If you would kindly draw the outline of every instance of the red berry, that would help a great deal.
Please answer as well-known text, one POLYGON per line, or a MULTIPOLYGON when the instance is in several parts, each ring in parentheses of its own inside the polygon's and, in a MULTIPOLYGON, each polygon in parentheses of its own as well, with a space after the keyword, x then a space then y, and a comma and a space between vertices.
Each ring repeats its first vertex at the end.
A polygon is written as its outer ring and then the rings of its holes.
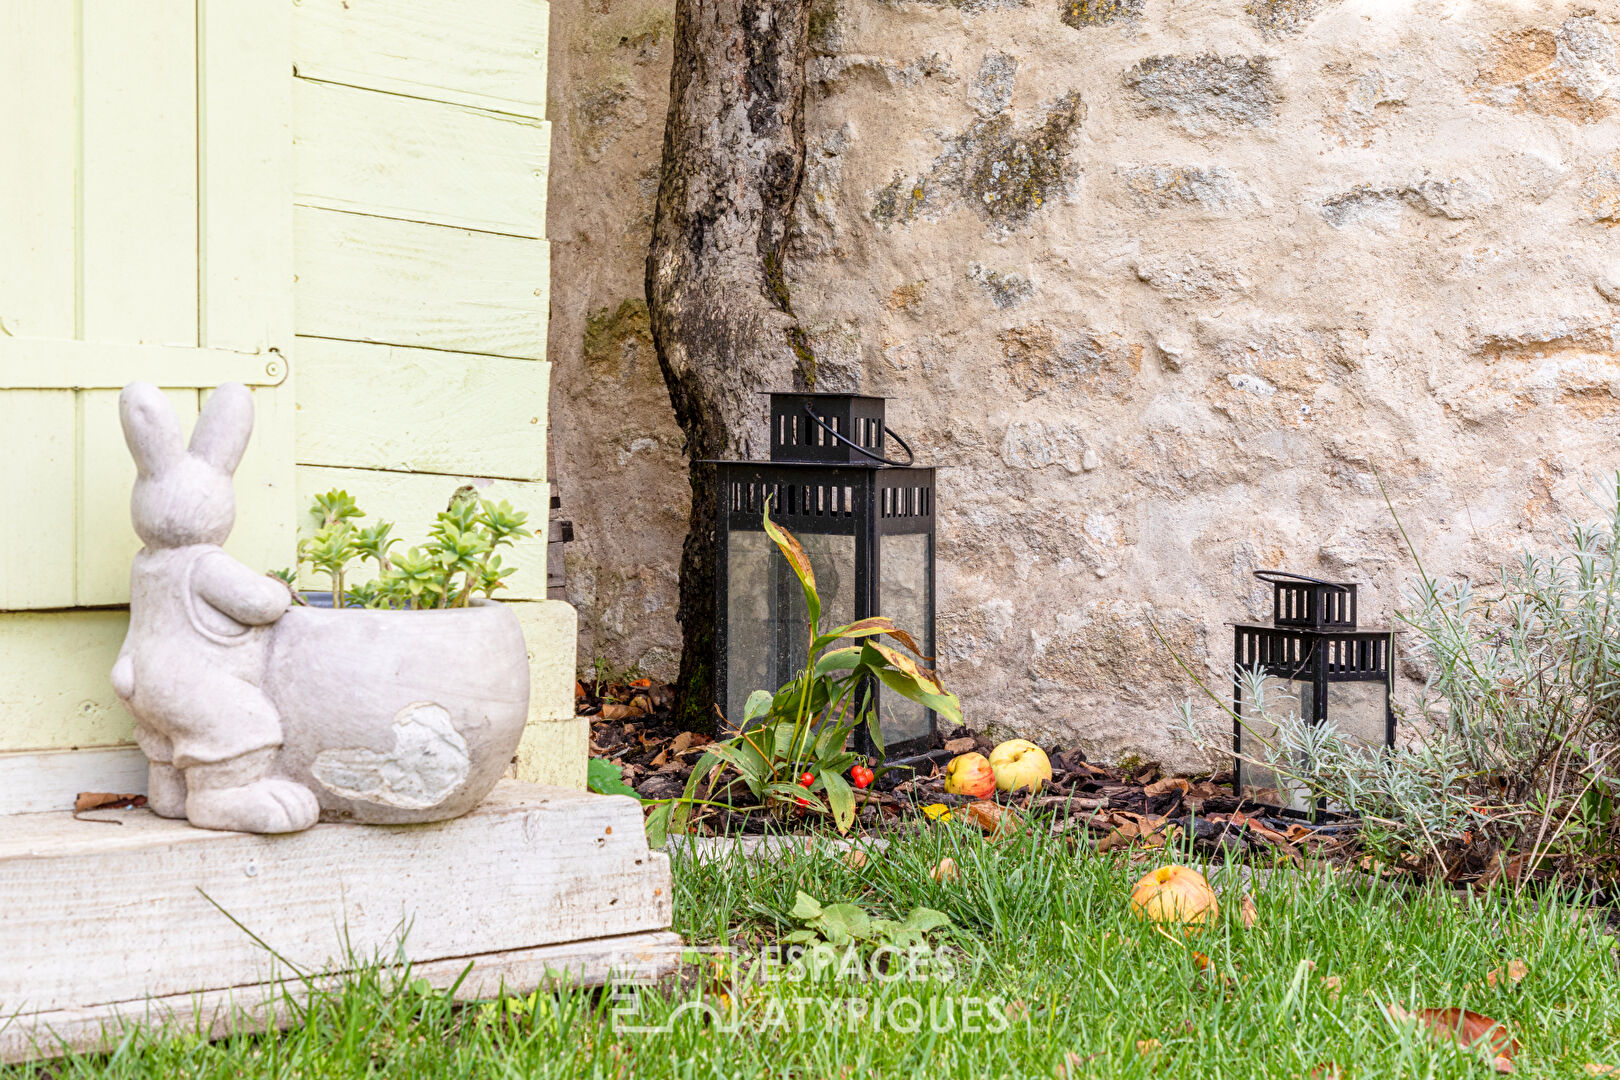
POLYGON ((873 770, 863 765, 854 765, 850 771, 851 781, 855 787, 863 789, 870 785, 874 778, 873 770))
POLYGON ((807 799, 801 797, 795 800, 796 806, 802 809, 808 807, 809 803, 807 799))
POLYGON ((807 771, 800 775, 798 782, 800 786, 809 788, 813 783, 815 778, 813 774, 807 771))

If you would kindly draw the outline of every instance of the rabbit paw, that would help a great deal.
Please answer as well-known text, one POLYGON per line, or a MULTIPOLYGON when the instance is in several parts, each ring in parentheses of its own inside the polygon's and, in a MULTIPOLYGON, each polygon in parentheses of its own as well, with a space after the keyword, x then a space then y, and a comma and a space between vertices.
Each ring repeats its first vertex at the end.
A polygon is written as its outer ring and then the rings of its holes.
POLYGON ((211 829, 257 833, 281 833, 301 831, 315 824, 319 815, 319 805, 314 794, 302 785, 282 779, 263 779, 241 786, 193 790, 188 793, 185 806, 187 818, 193 826, 211 829))
POLYGON ((149 762, 148 785, 148 807, 155 815, 167 818, 182 819, 186 818, 186 785, 183 773, 170 763, 149 762))

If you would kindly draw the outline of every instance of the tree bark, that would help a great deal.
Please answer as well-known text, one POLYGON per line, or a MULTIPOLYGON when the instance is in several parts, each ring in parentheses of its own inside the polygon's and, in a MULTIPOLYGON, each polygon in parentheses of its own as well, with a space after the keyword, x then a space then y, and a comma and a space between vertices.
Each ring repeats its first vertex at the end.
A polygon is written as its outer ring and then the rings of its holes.
POLYGON ((670 102, 645 286, 654 343, 690 461, 691 518, 681 562, 679 612, 683 646, 676 707, 676 719, 695 731, 715 731, 713 651, 716 529, 712 470, 703 459, 752 457, 768 445, 765 392, 812 384, 813 369, 804 336, 793 316, 784 277, 784 257, 805 161, 804 110, 809 0, 677 0, 670 102))

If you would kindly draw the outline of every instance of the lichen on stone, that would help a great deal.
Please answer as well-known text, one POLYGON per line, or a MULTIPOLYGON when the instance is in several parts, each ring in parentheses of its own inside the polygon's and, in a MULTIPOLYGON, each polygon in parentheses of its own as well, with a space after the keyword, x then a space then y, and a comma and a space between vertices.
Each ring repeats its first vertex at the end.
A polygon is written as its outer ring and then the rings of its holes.
POLYGON ((977 262, 969 263, 967 276, 981 286, 987 292, 996 308, 1005 309, 1013 307, 1032 296, 1034 291, 1034 285, 1027 276, 1012 270, 1000 271, 988 268, 977 262))
POLYGON ((909 180, 897 172, 891 181, 876 192, 868 214, 872 221, 881 226, 907 224, 916 219, 927 200, 927 178, 909 180))
POLYGON ((582 360, 587 371, 615 378, 627 374, 634 361, 634 353, 642 348, 651 349, 652 341, 648 306, 643 298, 626 298, 616 308, 602 307, 587 314, 582 345, 582 360))
POLYGON ((1011 107, 1015 79, 1018 68, 1018 59, 1009 53, 993 53, 985 54, 978 71, 970 83, 968 91, 970 103, 979 115, 987 116, 1006 111, 1011 107))
POLYGON ((1269 58, 1262 56, 1222 56, 1207 54, 1195 57, 1169 55, 1146 58, 1132 67, 1124 76, 1124 84, 1136 93, 1147 112, 1169 114, 1188 132, 1201 135, 1225 126, 1252 127, 1268 124, 1281 97, 1269 58))
POLYGON ((1133 22, 1141 16, 1144 0, 1063 0, 1060 19, 1064 24, 1077 29, 1094 26, 1100 26, 1118 22, 1133 22))
POLYGON ((1250 0, 1245 9, 1267 36, 1280 36, 1300 33, 1332 0, 1250 0))
POLYGON ((1253 191, 1228 169, 1218 165, 1204 167, 1163 164, 1122 166, 1120 172, 1128 191, 1139 205, 1151 209, 1194 207, 1214 213, 1240 213, 1253 209, 1257 201, 1253 191))
POLYGON ((1004 227, 1022 223, 1057 194, 1076 171, 1068 151, 1087 109, 1077 92, 1070 92, 1051 105, 1037 125, 1021 129, 1007 112, 979 120, 954 140, 954 150, 961 160, 960 186, 963 197, 979 214, 1004 227))

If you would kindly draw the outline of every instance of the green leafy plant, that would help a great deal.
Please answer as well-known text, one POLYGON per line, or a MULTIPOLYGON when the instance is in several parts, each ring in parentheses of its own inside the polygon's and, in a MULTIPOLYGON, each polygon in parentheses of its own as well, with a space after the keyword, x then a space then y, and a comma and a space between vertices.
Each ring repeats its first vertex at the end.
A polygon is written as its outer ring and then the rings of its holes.
POLYGON ((400 609, 467 607, 475 595, 491 596, 516 569, 503 564, 497 550, 531 534, 525 527, 527 512, 514 510, 509 503, 480 499, 471 485, 458 489, 436 520, 424 545, 398 553, 392 523, 382 521, 362 529, 353 523, 367 515, 346 491, 334 490, 316 496, 309 512, 317 524, 314 533, 299 543, 299 562, 331 579, 334 608, 361 607, 400 609), (375 580, 349 587, 345 578, 355 561, 377 564, 375 580))
POLYGON ((840 949, 853 944, 883 945, 902 949, 924 944, 928 933, 951 926, 951 917, 934 909, 918 906, 903 920, 892 920, 871 916, 859 905, 848 903, 823 904, 803 891, 796 891, 795 904, 791 912, 792 918, 803 924, 803 928, 791 932, 782 939, 787 943, 813 946, 824 944, 840 949))
POLYGON ((763 516, 763 528, 795 573, 805 598, 809 630, 806 663, 799 673, 776 691, 755 690, 747 700, 734 737, 711 745, 692 771, 683 796, 659 802, 648 820, 649 839, 658 847, 668 832, 685 833, 693 806, 716 803, 723 792, 726 807, 783 815, 796 811, 831 815, 839 832, 847 832, 855 818, 855 798, 845 772, 860 759, 846 748, 854 731, 864 723, 875 747, 882 753, 882 733, 872 691, 875 684, 930 709, 956 724, 962 722, 959 700, 941 686, 912 637, 886 617, 877 616, 821 631, 821 602, 811 562, 798 540, 771 520, 768 506, 763 516), (698 783, 727 766, 737 775, 711 790, 707 801, 695 798, 698 783), (754 799, 751 806, 736 806, 729 796, 737 783, 754 799), (911 657, 877 639, 888 636, 911 653, 911 657))
POLYGON ((612 795, 624 795, 639 799, 638 792, 623 780, 622 767, 603 758, 592 758, 588 760, 587 781, 588 789, 599 794, 612 795))

